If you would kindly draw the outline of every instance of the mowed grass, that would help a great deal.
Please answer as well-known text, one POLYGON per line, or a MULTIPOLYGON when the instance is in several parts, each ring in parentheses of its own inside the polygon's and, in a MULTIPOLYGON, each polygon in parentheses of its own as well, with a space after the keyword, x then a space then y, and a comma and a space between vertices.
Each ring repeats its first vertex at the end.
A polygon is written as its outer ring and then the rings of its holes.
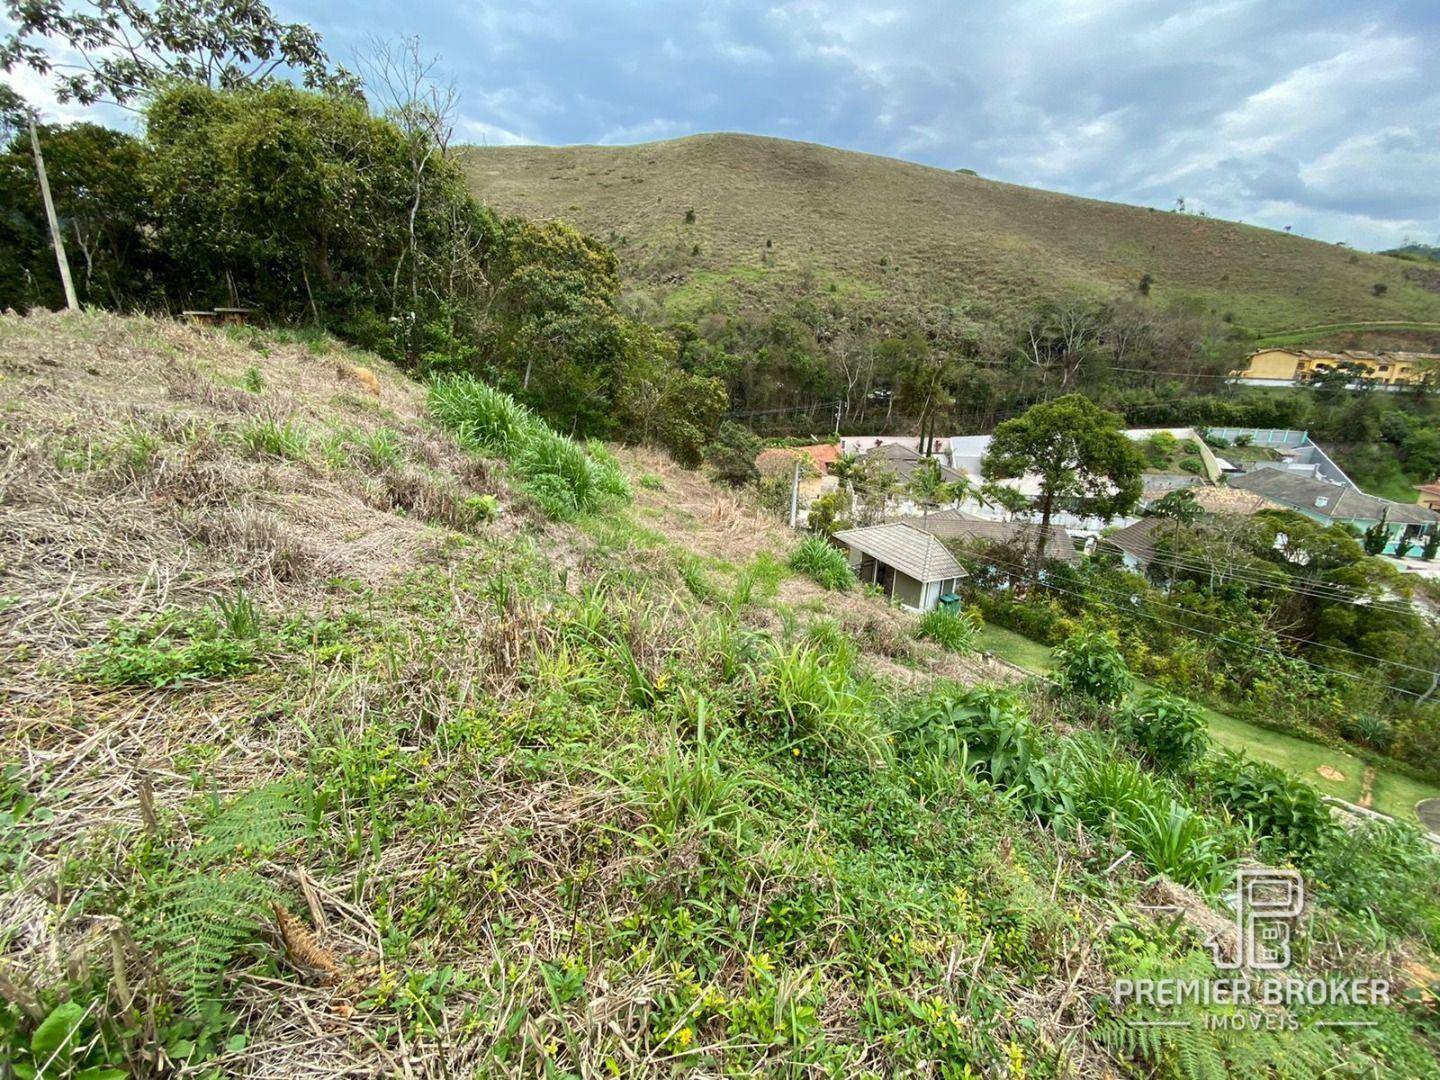
POLYGON ((630 288, 682 316, 717 306, 734 311, 787 307, 797 292, 855 298, 882 297, 878 305, 907 309, 919 302, 976 300, 1004 306, 1075 293, 1105 296, 1134 289, 1142 274, 1150 274, 1154 302, 1197 301, 1256 334, 1281 334, 1300 328, 1440 324, 1440 297, 1403 276, 1415 264, 1249 225, 1069 196, 902 161, 787 140, 716 133, 632 146, 468 147, 459 150, 474 192, 501 212, 570 220, 617 247, 630 288))
MULTIPOLYGON (((1223 748, 1241 751, 1256 759, 1274 764, 1301 776, 1325 794, 1358 803, 1362 796, 1366 763, 1356 755, 1298 737, 1266 729, 1197 703, 1208 724, 1213 740, 1223 748), (1334 779, 1319 771, 1323 767, 1339 774, 1343 779, 1334 779)), ((1376 768, 1371 790, 1372 808, 1413 824, 1418 821, 1413 808, 1419 800, 1440 795, 1440 788, 1387 769, 1376 768)), ((1004 628, 987 625, 980 635, 976 646, 1034 674, 1047 675, 1051 670, 1051 648, 1004 628)), ((1138 680, 1137 689, 1150 688, 1150 684, 1138 680)))

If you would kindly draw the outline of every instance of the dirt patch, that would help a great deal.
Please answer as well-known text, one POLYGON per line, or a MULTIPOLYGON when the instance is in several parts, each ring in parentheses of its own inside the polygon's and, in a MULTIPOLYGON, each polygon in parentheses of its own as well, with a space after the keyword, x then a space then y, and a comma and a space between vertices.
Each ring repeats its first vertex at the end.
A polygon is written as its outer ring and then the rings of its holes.
POLYGON ((1346 775, 1340 770, 1328 764, 1322 764, 1316 768, 1317 774, 1328 781, 1335 782, 1342 782, 1346 779, 1346 775))

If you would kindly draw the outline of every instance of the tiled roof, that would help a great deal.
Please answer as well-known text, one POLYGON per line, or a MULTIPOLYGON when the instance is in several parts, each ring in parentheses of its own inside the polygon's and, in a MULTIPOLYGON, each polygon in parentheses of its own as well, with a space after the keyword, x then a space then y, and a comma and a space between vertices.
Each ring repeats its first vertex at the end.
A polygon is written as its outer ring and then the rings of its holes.
POLYGON ((1223 513, 1243 515, 1251 515, 1265 509, 1282 509, 1280 504, 1258 493, 1231 487, 1206 486, 1194 490, 1194 501, 1201 510, 1210 513, 1223 513))
MULTIPOLYGON (((884 462, 893 468, 898 477, 906 481, 927 458, 916 451, 901 444, 887 443, 864 452, 861 456, 862 460, 876 459, 884 462)), ((947 483, 961 479, 962 474, 933 458, 929 458, 939 465, 942 478, 947 483)))
POLYGON ((921 582, 929 582, 966 576, 966 572, 951 553, 931 535, 902 522, 895 522, 837 532, 835 539, 921 582))
POLYGON ((1397 503, 1366 494, 1353 488, 1275 468, 1261 468, 1229 479, 1230 486, 1261 495, 1285 506, 1317 514, 1335 520, 1377 521, 1383 518, 1395 524, 1430 524, 1440 522, 1440 515, 1414 504, 1397 503))
POLYGON ((1155 532, 1162 523, 1162 518, 1143 518, 1100 539, 1100 543, 1111 545, 1132 556, 1146 565, 1154 559, 1156 552, 1155 532))

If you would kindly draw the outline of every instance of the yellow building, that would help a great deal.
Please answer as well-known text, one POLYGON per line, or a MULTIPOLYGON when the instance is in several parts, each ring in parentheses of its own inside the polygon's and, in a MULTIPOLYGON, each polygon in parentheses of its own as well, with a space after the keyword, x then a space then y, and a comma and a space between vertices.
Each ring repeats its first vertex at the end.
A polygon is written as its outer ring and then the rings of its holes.
POLYGON ((1370 378, 1383 385, 1402 385, 1418 383, 1434 368, 1440 367, 1440 355, 1405 352, 1333 352, 1327 351, 1271 348, 1258 350, 1250 355, 1247 369, 1234 373, 1241 379, 1292 382, 1307 382, 1321 372, 1335 370, 1344 364, 1352 364, 1364 368, 1370 378))

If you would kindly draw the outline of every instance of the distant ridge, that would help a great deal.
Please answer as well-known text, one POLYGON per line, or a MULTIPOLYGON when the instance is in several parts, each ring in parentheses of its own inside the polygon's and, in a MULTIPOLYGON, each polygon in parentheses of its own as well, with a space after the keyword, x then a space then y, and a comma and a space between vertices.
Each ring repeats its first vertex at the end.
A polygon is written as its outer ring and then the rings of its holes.
POLYGON ((631 146, 463 147, 459 151, 475 192, 501 211, 570 220, 618 246, 630 287, 678 316, 778 304, 802 286, 880 309, 965 301, 983 313, 1077 291, 1102 296, 1135 290, 1143 274, 1150 275, 1152 300, 1201 304, 1259 336, 1315 325, 1440 321, 1440 286, 1417 272, 1416 263, 1232 222, 1059 194, 869 154, 749 134, 709 134, 631 146))

